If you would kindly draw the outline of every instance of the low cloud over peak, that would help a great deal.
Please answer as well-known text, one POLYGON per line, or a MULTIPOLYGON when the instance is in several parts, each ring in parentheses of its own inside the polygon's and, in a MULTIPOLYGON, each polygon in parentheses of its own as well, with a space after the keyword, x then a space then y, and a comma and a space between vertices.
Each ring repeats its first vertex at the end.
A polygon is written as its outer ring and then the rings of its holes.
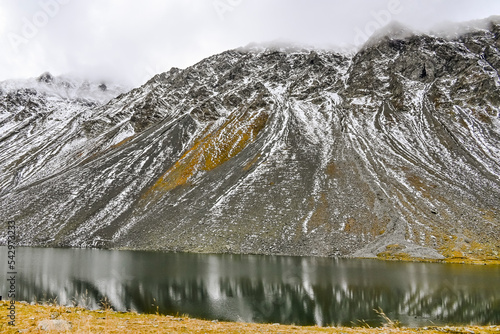
POLYGON ((34 77, 45 71, 58 75, 70 72, 114 79, 128 84, 139 85, 158 73, 166 71, 172 67, 186 67, 208 56, 222 51, 247 45, 253 42, 259 43, 276 40, 285 40, 302 45, 329 47, 333 45, 344 47, 360 46, 376 31, 392 21, 398 21, 412 29, 427 30, 443 21, 457 22, 481 19, 500 12, 500 2, 492 0, 467 1, 446 0, 427 2, 412 0, 378 0, 336 1, 319 0, 312 3, 305 0, 211 0, 169 1, 149 0, 138 2, 127 0, 120 1, 42 0, 34 2, 16 2, 0 0, 0 69, 0 79, 34 77))

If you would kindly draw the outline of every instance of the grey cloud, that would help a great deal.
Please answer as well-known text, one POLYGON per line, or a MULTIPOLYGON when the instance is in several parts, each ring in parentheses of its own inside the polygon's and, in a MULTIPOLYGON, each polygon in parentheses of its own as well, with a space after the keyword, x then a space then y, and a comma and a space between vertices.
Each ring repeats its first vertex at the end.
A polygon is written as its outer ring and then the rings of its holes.
POLYGON ((17 1, 0 0, 0 80, 34 76, 48 70, 55 74, 72 73, 97 77, 105 77, 138 85, 156 73, 165 71, 172 67, 186 67, 212 54, 256 42, 265 42, 278 39, 321 46, 359 44, 376 28, 393 19, 411 27, 425 30, 444 21, 461 21, 483 18, 500 13, 500 2, 492 0, 467 1, 447 0, 434 1, 418 0, 359 0, 355 1, 299 0, 184 0, 172 1, 150 0, 141 1, 125 0, 59 0, 17 1), (26 38, 28 24, 33 24, 36 31, 26 38), (17 46, 11 41, 20 35, 17 46))

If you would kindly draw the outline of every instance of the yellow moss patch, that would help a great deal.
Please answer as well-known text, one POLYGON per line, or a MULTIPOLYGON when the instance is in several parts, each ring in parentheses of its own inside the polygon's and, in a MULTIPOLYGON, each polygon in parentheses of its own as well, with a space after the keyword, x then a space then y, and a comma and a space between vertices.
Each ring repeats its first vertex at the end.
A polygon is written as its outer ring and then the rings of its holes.
POLYGON ((386 248, 387 251, 399 251, 405 248, 405 246, 398 244, 389 244, 391 245, 387 245, 386 248))
MULTIPOLYGON (((437 259, 419 258, 413 257, 406 253, 401 251, 405 248, 398 244, 387 245, 385 251, 377 254, 377 258, 383 260, 400 261, 423 262, 452 263, 461 264, 497 265, 500 265, 500 258, 489 251, 486 252, 483 250, 489 246, 473 242, 472 242, 472 248, 476 248, 479 252, 461 251, 453 246, 449 243, 439 249, 441 254, 447 258, 443 259, 437 259)), ((453 241, 458 239, 455 235, 453 241)))
POLYGON ((386 251, 384 252, 378 253, 377 256, 380 259, 386 260, 409 261, 422 261, 422 259, 418 258, 412 258, 411 256, 404 252, 398 252, 386 251))
POLYGON ((482 217, 486 220, 490 222, 495 222, 496 220, 497 214, 496 216, 495 212, 490 209, 482 209, 482 217))
POLYGON ((342 173, 340 171, 334 162, 329 162, 331 163, 327 164, 325 172, 326 174, 327 175, 331 177, 335 177, 342 173))
POLYGON ((410 261, 414 260, 418 260, 419 259, 414 259, 406 253, 401 251, 406 248, 405 246, 398 244, 391 244, 386 246, 386 250, 383 252, 377 254, 377 257, 381 259, 390 260, 410 261))
POLYGON ((487 242, 483 243, 475 242, 480 239, 469 231, 465 230, 464 235, 456 236, 458 235, 448 236, 444 235, 440 236, 442 240, 439 250, 442 255, 446 257, 446 262, 457 263, 483 263, 500 264, 500 258, 497 246, 487 242))
POLYGON ((411 186, 415 188, 420 191, 425 198, 431 198, 431 194, 429 190, 432 188, 436 188, 436 185, 428 185, 424 183, 422 179, 415 175, 412 174, 406 177, 411 186))
POLYGON ((363 221, 359 221, 352 217, 348 217, 345 223, 344 232, 359 235, 363 234, 366 235, 370 235, 374 237, 378 236, 384 233, 386 227, 390 220, 386 217, 382 220, 376 217, 369 223, 364 223, 363 221))
POLYGON ((235 156, 243 150, 247 145, 255 140, 258 134, 264 127, 268 118, 268 114, 263 111, 251 116, 245 113, 239 117, 234 117, 230 119, 218 129, 205 135, 194 143, 192 147, 162 176, 158 180, 147 193, 146 196, 152 191, 159 190, 165 192, 187 183, 188 179, 194 175, 199 170, 209 171, 221 165, 235 156))
POLYGON ((350 232, 358 233, 362 232, 358 229, 360 228, 359 224, 356 224, 356 220, 354 218, 350 217, 346 220, 344 231, 349 233, 350 232))

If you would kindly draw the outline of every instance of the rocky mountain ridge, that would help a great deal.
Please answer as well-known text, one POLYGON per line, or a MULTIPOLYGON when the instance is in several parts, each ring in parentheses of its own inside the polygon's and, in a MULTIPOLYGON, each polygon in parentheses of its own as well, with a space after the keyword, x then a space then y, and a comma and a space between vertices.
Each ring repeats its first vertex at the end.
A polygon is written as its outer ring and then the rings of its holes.
MULTIPOLYGON (((183 70, 174 68, 151 79, 145 85, 85 111, 85 115, 67 124, 60 136, 38 134, 24 137, 43 142, 32 152, 24 151, 14 135, 0 141, 0 164, 2 171, 1 215, 17 221, 21 245, 130 248, 182 251, 337 256, 405 255, 415 257, 498 256, 500 235, 500 78, 500 25, 493 19, 484 28, 472 30, 451 39, 421 34, 377 36, 354 55, 292 47, 249 47, 222 52, 183 70), (21 155, 15 160, 8 157, 14 146, 21 155)), ((5 126, 19 125, 21 120, 7 121, 5 126)), ((9 110, 13 118, 22 112, 9 110)))

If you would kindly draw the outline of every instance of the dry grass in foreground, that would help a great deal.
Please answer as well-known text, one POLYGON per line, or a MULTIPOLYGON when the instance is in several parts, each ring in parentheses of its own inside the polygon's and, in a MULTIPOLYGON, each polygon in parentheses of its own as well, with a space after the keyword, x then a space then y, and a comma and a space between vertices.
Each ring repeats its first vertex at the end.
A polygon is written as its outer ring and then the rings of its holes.
POLYGON ((0 333, 47 333, 51 332, 82 333, 500 333, 500 326, 433 327, 412 329, 384 327, 380 328, 314 327, 306 327, 289 325, 222 322, 194 319, 184 316, 178 317, 144 314, 116 312, 108 309, 97 311, 92 311, 81 308, 67 307, 55 305, 34 305, 16 302, 16 326, 7 325, 7 310, 8 302, 0 302, 1 315, 0 333), (59 330, 49 330, 52 325, 59 326, 59 330))

